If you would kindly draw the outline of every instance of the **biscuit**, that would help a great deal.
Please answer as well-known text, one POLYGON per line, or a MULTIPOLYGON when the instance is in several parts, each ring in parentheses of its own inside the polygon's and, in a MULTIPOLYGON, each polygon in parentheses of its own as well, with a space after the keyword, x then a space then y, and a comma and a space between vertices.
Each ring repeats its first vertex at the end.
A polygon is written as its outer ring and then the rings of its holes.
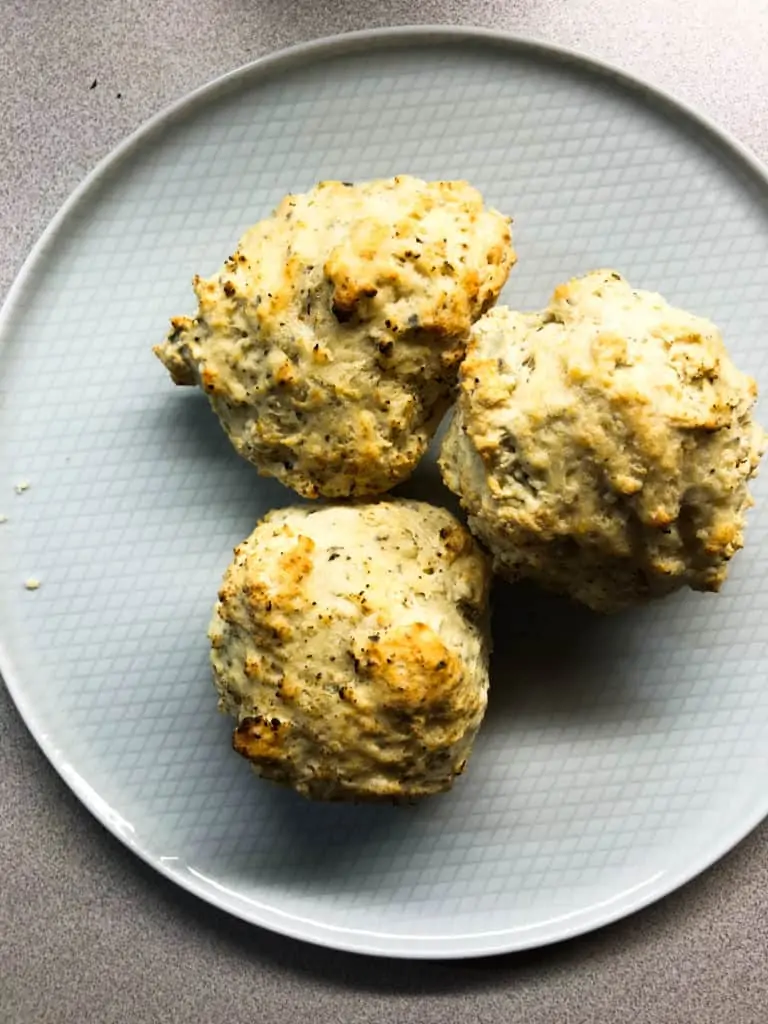
POLYGON ((221 709, 235 717, 233 748, 250 761, 258 774, 289 786, 308 797, 327 800, 411 800, 446 790, 464 769, 486 708, 488 683, 488 561, 466 529, 446 511, 421 502, 396 500, 361 505, 290 507, 270 512, 239 547, 225 574, 209 630, 213 671, 221 709))
POLYGON ((212 278, 193 280, 199 305, 195 317, 175 317, 166 340, 154 350, 177 384, 200 385, 237 451, 265 474, 275 477, 305 497, 361 497, 383 493, 408 477, 425 451, 453 396, 458 368, 472 323, 495 302, 514 261, 509 218, 484 207, 481 195, 464 181, 426 182, 407 176, 355 185, 328 180, 305 194, 286 196, 271 217, 255 225, 242 238, 236 252, 212 278))
POLYGON ((757 393, 756 382, 736 369, 714 324, 670 306, 657 294, 634 290, 618 273, 597 271, 558 287, 544 312, 525 314, 498 307, 475 324, 461 372, 458 406, 442 448, 440 463, 446 485, 461 497, 472 530, 493 553, 495 570, 510 579, 528 578, 605 613, 688 587, 717 592, 726 577, 729 560, 744 543, 745 511, 753 504, 747 488, 765 448, 765 434, 751 417, 757 393))

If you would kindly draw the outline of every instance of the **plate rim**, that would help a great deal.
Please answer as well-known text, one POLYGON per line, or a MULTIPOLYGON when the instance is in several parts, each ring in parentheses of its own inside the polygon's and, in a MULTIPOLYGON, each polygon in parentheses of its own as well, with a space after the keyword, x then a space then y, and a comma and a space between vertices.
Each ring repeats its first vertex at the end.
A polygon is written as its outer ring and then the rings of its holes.
MULTIPOLYGON (((213 906, 247 922, 288 937, 345 952, 403 959, 465 959, 527 950, 567 940, 609 925, 634 913, 682 887, 726 855, 768 816, 768 791, 763 805, 744 817, 739 826, 680 868, 664 871, 606 901, 533 925, 447 936, 419 936, 336 926, 305 918, 229 891, 188 866, 180 870, 164 863, 152 851, 136 843, 120 817, 72 767, 39 722, 4 644, 0 639, 0 676, 26 728, 63 782, 104 828, 165 878, 213 906)), ((700 129, 734 160, 733 174, 739 165, 768 193, 768 168, 752 150, 700 110, 644 78, 576 48, 548 42, 542 38, 480 27, 415 24, 362 30, 316 38, 264 54, 198 86, 154 113, 99 160, 65 199, 29 251, 0 305, 0 353, 7 343, 6 334, 17 303, 38 262, 82 200, 125 159, 168 124, 241 81, 277 76, 301 62, 354 54, 373 44, 380 52, 388 47, 473 42, 559 61, 610 80, 664 108, 700 129)))

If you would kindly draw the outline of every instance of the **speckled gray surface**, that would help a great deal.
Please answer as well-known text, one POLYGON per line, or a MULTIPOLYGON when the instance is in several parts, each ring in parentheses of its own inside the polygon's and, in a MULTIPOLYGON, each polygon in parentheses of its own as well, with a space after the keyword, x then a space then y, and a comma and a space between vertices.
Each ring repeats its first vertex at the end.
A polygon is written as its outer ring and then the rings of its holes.
MULTIPOLYGON (((531 1024, 610 1022, 764 1024, 768 983, 768 827, 761 828, 718 866, 663 903, 601 933, 540 953, 459 964, 413 965, 362 959, 302 946, 238 923, 171 887, 104 832, 78 804, 41 756, 0 687, 0 1022, 246 1021, 471 1022, 525 1021, 531 1024)), ((768 86, 768 59, 760 50, 768 29, 768 8, 755 0, 641 0, 624 6, 609 0, 533 0, 450 3, 391 1, 372 11, 346 0, 336 2, 205 0, 192 10, 181 0, 145 4, 104 0, 99 5, 43 0, 34 5, 6 0, 0 37, 0 290, 7 288, 32 241, 67 194, 93 163, 152 112, 196 85, 267 50, 327 33, 376 25, 433 22, 487 25, 579 47, 648 77, 698 105, 768 160, 768 131, 763 102, 768 86)))

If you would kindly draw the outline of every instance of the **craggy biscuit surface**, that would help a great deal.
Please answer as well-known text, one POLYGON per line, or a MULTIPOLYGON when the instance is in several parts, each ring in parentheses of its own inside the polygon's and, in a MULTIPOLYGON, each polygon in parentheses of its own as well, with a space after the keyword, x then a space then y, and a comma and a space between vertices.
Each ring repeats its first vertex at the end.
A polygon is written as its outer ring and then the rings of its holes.
POLYGON ((698 590, 717 591, 725 578, 729 560, 742 545, 745 513, 752 503, 747 487, 765 448, 765 434, 752 418, 756 383, 735 368, 713 323, 669 306, 659 295, 635 290, 615 271, 597 271, 558 287, 546 311, 526 314, 499 307, 475 324, 460 378, 460 398, 440 459, 445 483, 462 498, 473 531, 492 550, 496 570, 512 579, 527 577, 601 611, 614 611, 687 585, 698 590))
POLYGON ((287 508, 270 512, 239 547, 225 575, 209 631, 213 671, 221 708, 237 718, 233 747, 251 761, 257 773, 318 799, 352 800, 413 799, 448 789, 463 770, 486 708, 488 679, 487 607, 489 562, 469 533, 447 511, 421 502, 394 500, 362 505, 287 508))
POLYGON ((206 392, 236 450, 266 475, 273 475, 305 497, 360 497, 384 492, 411 475, 452 398, 457 372, 471 324, 495 302, 514 262, 509 219, 485 207, 479 193, 464 181, 425 182, 407 175, 356 185, 329 180, 305 194, 286 196, 271 217, 256 224, 242 238, 236 252, 212 278, 193 280, 199 305, 196 317, 175 317, 168 337, 154 349, 177 384, 197 384, 206 392))

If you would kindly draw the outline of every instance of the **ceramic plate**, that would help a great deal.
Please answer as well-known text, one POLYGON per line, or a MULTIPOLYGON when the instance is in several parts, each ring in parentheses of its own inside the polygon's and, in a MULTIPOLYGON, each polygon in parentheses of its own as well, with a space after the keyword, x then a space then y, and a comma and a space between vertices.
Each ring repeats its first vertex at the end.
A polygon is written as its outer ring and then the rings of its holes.
MULTIPOLYGON (((617 619, 600 619, 527 591, 497 586, 491 705, 468 772, 451 793, 411 808, 318 807, 257 779, 230 748, 230 724, 217 713, 207 662, 206 628, 219 580, 233 548, 265 510, 293 499, 234 455, 201 394, 174 388, 149 349, 163 337, 168 316, 194 310, 190 277, 215 271, 246 226, 268 213, 281 196, 325 178, 363 179, 406 171, 427 178, 468 177, 497 208, 513 214, 519 258, 502 300, 524 309, 541 305, 558 281, 605 265, 720 325, 737 362, 768 388, 768 185, 762 169, 736 142, 659 92, 585 58, 529 42, 478 32, 420 29, 370 33, 314 43, 262 60, 204 88, 154 119, 103 162, 70 199, 36 246, 7 299, 0 329, 0 514, 0 637, 2 674, 26 722, 50 760, 89 809, 128 846, 178 884, 254 923, 327 946, 406 957, 459 957, 532 947, 595 928, 656 899, 710 865, 768 812, 768 472, 758 481, 747 543, 721 596, 685 594, 617 619)), ((447 502, 433 463, 427 461, 405 492, 447 502)))

